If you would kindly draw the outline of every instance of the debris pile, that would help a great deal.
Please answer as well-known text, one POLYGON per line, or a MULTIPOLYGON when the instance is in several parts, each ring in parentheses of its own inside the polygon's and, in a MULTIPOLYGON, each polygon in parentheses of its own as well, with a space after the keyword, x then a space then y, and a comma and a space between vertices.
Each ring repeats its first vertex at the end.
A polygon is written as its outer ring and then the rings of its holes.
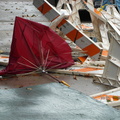
MULTIPOLYGON (((88 0, 74 0, 76 1, 70 0, 59 0, 57 4, 58 5, 50 5, 53 4, 45 0, 40 1, 38 0, 34 0, 33 4, 34 4, 37 9, 49 20, 51 21, 51 23, 50 27, 54 30, 56 29, 55 28, 59 29, 64 35, 69 41, 70 39, 69 44, 73 50, 72 55, 74 59, 77 63, 74 65, 66 69, 52 70, 52 72, 80 75, 89 76, 94 76, 94 82, 100 83, 106 85, 117 87, 119 87, 120 85, 120 58, 119 54, 120 48, 120 14, 118 9, 117 11, 115 4, 104 4, 110 1, 99 1, 100 5, 99 3, 98 5, 96 1, 88 0), (86 18, 88 21, 82 20, 89 14, 90 19, 86 18), (105 5, 105 9, 103 9, 104 7, 105 5)), ((120 3, 116 0, 116 1, 116 2, 119 7, 120 3)))

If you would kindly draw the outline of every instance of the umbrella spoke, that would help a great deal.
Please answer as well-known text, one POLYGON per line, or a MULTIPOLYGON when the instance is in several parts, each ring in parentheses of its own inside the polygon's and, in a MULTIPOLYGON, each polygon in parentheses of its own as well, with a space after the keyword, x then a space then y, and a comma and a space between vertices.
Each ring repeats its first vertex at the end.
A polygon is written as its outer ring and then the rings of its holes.
MULTIPOLYGON (((42 59, 41 57, 42 61, 42 65, 45 65, 44 64, 44 54, 43 56, 44 51, 43 53, 42 41, 41 42, 40 46, 41 44, 41 55, 42 59)), ((44 66, 42 66, 42 67, 43 67, 44 66)))
POLYGON ((45 61, 43 70, 44 69, 45 70, 47 65, 48 55, 49 57, 50 50, 48 50, 47 55, 45 61))
POLYGON ((34 67, 39 68, 39 67, 27 59, 22 56, 22 58, 33 65, 34 67))
POLYGON ((59 66, 64 64, 66 63, 61 63, 56 65, 55 65, 51 67, 48 69, 46 70, 49 70, 59 66))
POLYGON ((54 68, 67 63, 72 63, 70 62, 63 62, 65 63, 61 63, 53 66, 46 70, 54 69, 54 68))
POLYGON ((20 62, 16 62, 19 64, 33 69, 38 69, 35 67, 24 64, 20 62))
MULTIPOLYGON (((43 35, 42 38, 39 38, 37 34, 36 36, 35 36, 37 40, 35 40, 39 42, 37 44, 38 46, 39 59, 39 66, 41 66, 42 60, 42 56, 41 58, 42 54, 41 56, 41 50, 42 48, 41 47, 43 35)), ((34 38, 34 37, 33 36, 33 38, 34 38)))
POLYGON ((24 24, 24 29, 22 31, 19 21, 18 24, 19 24, 22 35, 23 38, 24 36, 24 39, 26 43, 26 44, 30 51, 32 55, 35 59, 37 62, 38 64, 39 62, 33 51, 30 47, 27 41, 27 40, 24 35, 25 27, 26 29, 27 24, 24 24))
POLYGON ((51 59, 47 65, 46 64, 46 69, 48 67, 53 59, 52 57, 51 59))

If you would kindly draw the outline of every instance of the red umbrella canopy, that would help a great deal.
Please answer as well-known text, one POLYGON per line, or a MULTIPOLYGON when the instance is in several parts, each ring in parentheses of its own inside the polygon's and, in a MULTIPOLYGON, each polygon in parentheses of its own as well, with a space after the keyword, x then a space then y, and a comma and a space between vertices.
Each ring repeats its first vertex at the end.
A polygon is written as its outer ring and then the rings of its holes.
POLYGON ((17 74, 24 73, 36 70, 43 70, 61 68, 65 68, 71 66, 74 62, 71 55, 71 49, 67 43, 58 35, 47 26, 28 20, 18 17, 16 17, 14 26, 14 30, 11 48, 10 57, 8 65, 4 70, 0 71, 0 75, 9 74, 17 74))

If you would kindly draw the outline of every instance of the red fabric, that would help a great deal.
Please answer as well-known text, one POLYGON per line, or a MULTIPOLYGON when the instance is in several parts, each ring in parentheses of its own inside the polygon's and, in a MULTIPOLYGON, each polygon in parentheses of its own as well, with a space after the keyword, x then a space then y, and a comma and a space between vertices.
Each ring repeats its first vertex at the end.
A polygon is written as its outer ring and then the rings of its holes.
POLYGON ((52 69, 61 68, 65 68, 72 65, 73 64, 73 60, 71 54, 71 49, 65 41, 58 35, 48 27, 44 25, 28 20, 18 17, 16 17, 15 21, 14 30, 11 48, 9 63, 7 67, 4 70, 0 71, 0 75, 9 74, 17 74, 24 73, 36 70, 40 68, 46 68, 44 69, 54 68, 52 69))

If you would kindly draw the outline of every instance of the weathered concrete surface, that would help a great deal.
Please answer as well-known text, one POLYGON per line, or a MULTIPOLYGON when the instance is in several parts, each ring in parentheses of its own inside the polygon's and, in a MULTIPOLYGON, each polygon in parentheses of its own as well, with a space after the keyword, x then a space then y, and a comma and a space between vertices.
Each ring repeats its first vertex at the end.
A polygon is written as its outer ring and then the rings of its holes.
POLYGON ((120 120, 120 112, 115 109, 97 101, 75 90, 69 88, 63 85, 56 83, 52 83, 50 84, 41 85, 37 86, 33 86, 26 88, 20 88, 12 89, 0 90, 0 120, 120 120))
POLYGON ((14 26, 14 21, 16 16, 22 17, 26 19, 33 20, 31 21, 39 22, 45 25, 48 25, 48 27, 50 23, 48 21, 35 7, 32 3, 32 0, 0 0, 0 51, 7 52, 11 51, 10 50, 10 47, 12 39, 13 30, 14 26))

